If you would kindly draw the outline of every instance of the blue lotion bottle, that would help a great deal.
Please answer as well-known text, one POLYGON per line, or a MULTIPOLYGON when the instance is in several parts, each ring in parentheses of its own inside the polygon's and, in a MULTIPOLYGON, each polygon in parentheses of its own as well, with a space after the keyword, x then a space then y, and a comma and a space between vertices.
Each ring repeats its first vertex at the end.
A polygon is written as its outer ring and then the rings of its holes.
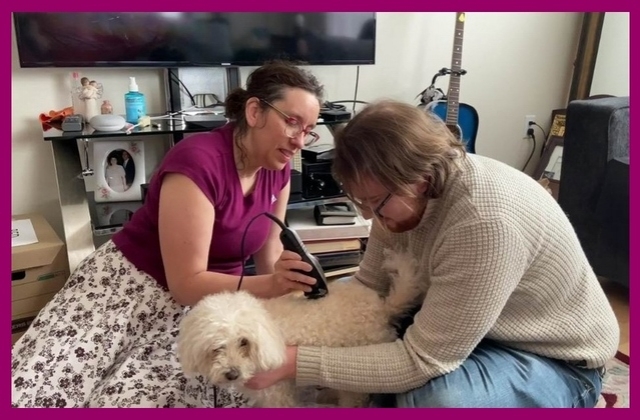
POLYGON ((129 90, 125 95, 125 117, 126 121, 133 124, 137 124, 140 118, 146 115, 146 100, 145 95, 139 92, 138 85, 136 84, 135 77, 130 77, 129 90))

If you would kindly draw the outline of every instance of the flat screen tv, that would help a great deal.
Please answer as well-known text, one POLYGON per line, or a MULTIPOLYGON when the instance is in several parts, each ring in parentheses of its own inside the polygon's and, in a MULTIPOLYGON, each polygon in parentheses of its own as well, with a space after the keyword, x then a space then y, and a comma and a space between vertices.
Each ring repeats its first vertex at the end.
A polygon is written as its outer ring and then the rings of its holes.
POLYGON ((177 67, 258 66, 269 60, 278 59, 294 60, 312 65, 356 65, 375 64, 376 13, 370 12, 301 13, 216 13, 160 12, 137 13, 84 12, 80 13, 13 13, 20 67, 177 67))

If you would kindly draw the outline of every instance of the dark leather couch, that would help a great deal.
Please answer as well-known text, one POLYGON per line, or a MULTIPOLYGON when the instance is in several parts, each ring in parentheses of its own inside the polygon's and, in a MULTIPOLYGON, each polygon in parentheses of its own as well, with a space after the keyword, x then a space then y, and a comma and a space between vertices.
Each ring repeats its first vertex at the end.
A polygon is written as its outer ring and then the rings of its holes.
POLYGON ((575 229, 587 256, 596 274, 627 286, 629 282, 629 97, 610 97, 572 101, 567 108, 566 124, 558 202, 568 216, 575 229))

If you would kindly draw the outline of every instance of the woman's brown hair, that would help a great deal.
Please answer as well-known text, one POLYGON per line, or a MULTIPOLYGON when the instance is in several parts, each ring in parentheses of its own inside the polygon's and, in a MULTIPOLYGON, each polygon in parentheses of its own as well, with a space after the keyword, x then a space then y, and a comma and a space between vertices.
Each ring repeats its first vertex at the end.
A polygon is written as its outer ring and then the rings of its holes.
POLYGON ((426 180, 430 185, 425 195, 432 198, 441 196, 448 176, 456 169, 456 159, 465 154, 464 144, 456 138, 439 118, 415 106, 392 100, 385 100, 369 104, 335 135, 335 152, 332 168, 334 176, 342 185, 347 195, 352 197, 351 192, 365 180, 374 180, 381 183, 389 192, 400 195, 411 196, 410 186, 426 180))
POLYGON ((245 114, 245 106, 248 99, 255 97, 261 100, 260 106, 266 109, 267 105, 262 100, 272 103, 283 98, 287 88, 296 88, 305 90, 316 96, 321 103, 323 95, 323 87, 312 73, 297 67, 294 63, 283 61, 271 61, 256 69, 247 77, 246 89, 237 88, 230 92, 225 100, 225 116, 235 122, 238 137, 242 137, 248 130, 245 114))

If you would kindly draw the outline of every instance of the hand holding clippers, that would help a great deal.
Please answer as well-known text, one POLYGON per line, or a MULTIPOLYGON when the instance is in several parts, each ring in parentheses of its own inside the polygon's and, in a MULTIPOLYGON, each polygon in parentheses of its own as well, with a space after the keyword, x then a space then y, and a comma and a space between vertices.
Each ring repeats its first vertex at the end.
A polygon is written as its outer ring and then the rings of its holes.
POLYGON ((301 270, 293 270, 316 279, 316 283, 311 286, 313 290, 304 293, 307 298, 311 299, 315 299, 323 297, 328 294, 327 280, 321 267, 317 259, 311 254, 308 251, 300 238, 294 230, 288 227, 276 217, 268 213, 263 213, 280 226, 282 230, 280 234, 280 239, 285 250, 294 252, 301 256, 301 260, 313 266, 311 272, 305 272, 301 270))

